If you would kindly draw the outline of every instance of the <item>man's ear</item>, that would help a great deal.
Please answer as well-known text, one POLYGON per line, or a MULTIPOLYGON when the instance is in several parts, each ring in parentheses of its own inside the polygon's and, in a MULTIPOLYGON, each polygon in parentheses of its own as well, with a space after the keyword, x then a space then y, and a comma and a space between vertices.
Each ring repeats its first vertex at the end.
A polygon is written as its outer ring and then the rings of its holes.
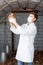
POLYGON ((33 19, 36 20, 36 18, 33 19))

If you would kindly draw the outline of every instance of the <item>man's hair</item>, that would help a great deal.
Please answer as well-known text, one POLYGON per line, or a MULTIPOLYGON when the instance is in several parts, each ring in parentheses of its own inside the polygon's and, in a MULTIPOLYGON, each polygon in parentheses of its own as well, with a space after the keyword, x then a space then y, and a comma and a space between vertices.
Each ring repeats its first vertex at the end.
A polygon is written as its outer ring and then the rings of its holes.
MULTIPOLYGON (((38 17, 38 16, 36 12, 30 12, 31 15, 32 13, 35 17, 37 21, 38 17)), ((36 21, 35 20, 35 22, 36 22, 36 21)))

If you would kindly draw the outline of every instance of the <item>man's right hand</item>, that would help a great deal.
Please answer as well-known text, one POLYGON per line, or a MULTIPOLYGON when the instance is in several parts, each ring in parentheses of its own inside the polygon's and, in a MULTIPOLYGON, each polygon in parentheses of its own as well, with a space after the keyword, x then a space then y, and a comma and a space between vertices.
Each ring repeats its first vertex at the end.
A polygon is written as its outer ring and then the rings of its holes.
POLYGON ((13 13, 11 13, 8 17, 8 19, 11 27, 12 26, 13 26, 17 28, 19 25, 16 21, 16 19, 13 13))
POLYGON ((16 23, 16 19, 13 13, 11 13, 8 17, 9 23, 13 23, 14 25, 16 23))

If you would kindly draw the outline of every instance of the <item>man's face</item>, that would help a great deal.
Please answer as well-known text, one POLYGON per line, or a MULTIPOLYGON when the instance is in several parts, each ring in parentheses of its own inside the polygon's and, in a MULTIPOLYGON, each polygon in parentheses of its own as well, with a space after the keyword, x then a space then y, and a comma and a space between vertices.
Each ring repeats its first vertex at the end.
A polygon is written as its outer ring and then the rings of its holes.
POLYGON ((33 22, 37 19, 35 17, 34 14, 29 14, 29 17, 31 17, 33 22))

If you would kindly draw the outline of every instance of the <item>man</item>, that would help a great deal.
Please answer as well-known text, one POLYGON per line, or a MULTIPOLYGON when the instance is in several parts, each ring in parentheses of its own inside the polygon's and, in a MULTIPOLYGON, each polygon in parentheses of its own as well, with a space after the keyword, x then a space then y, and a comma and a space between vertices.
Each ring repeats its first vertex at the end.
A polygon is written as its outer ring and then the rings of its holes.
POLYGON ((28 17, 27 19, 27 23, 20 26, 16 21, 16 19, 13 14, 12 12, 8 17, 9 23, 10 21, 10 27, 11 25, 10 30, 15 34, 20 34, 19 42, 16 55, 15 59, 19 60, 18 61, 18 65, 24 65, 24 62, 28 63, 28 65, 32 65, 33 64, 34 54, 34 41, 37 31, 36 25, 34 24, 36 21, 38 16, 37 15, 35 12, 31 12, 28 17))

